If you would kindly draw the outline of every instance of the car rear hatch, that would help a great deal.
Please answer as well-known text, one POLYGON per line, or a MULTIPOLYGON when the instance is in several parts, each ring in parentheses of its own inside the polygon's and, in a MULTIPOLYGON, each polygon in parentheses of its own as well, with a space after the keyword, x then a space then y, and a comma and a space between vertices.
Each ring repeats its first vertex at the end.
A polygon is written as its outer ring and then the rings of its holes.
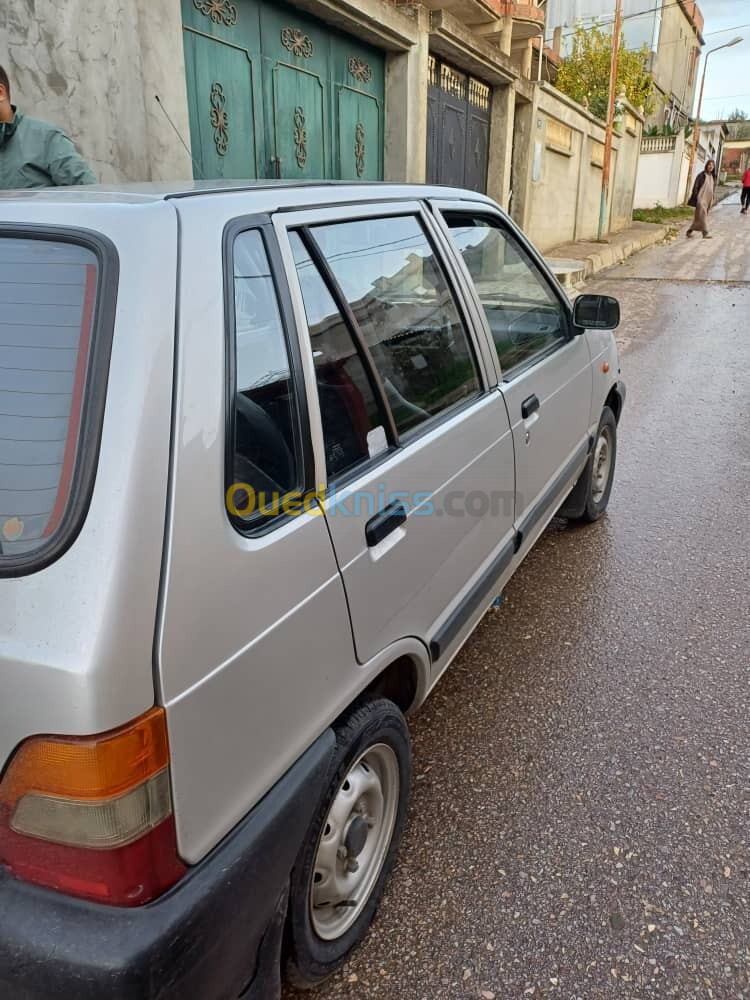
POLYGON ((162 201, 119 203, 114 199, 60 192, 0 197, 0 691, 0 771, 24 738, 40 733, 89 734, 117 727, 155 704, 152 657, 164 527, 171 414, 177 238, 175 211, 162 201))

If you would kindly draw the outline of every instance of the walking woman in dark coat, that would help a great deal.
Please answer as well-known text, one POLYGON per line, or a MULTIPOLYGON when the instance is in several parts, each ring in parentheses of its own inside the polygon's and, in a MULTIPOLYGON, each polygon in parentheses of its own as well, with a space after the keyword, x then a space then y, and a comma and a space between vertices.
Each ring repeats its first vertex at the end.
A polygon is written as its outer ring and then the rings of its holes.
POLYGON ((704 239, 712 238, 708 230, 708 214, 713 206, 714 200, 716 177, 716 165, 714 160, 709 160, 706 164, 704 171, 699 174, 695 181, 692 194, 688 204, 695 209, 694 219, 686 234, 689 239, 694 232, 701 232, 704 239))

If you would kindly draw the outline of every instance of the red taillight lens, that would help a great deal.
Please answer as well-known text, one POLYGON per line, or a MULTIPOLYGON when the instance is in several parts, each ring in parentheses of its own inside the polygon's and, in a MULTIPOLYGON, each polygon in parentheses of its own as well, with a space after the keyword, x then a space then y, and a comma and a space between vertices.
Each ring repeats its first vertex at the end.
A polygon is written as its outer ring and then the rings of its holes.
POLYGON ((172 816, 166 724, 163 710, 155 708, 123 728, 92 738, 45 737, 29 739, 16 751, 0 784, 0 859, 17 877, 82 897, 121 906, 140 905, 158 896, 178 880, 185 870, 177 854, 174 822, 172 816))

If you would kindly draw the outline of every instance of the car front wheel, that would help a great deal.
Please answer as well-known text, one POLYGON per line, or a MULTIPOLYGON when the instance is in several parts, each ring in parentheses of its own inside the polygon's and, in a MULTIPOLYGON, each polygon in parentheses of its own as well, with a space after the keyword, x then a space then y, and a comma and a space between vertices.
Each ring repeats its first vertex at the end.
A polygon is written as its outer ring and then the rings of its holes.
POLYGON ((560 510, 559 515, 567 518, 571 521, 593 523, 600 519, 607 509, 613 484, 617 453, 617 424, 614 412, 606 405, 602 412, 593 447, 586 465, 579 480, 560 510))
POLYGON ((617 450, 617 426, 614 414, 609 407, 605 407, 602 413, 588 469, 588 487, 586 495, 586 503, 581 520, 592 523, 598 520, 607 509, 614 480, 617 450))

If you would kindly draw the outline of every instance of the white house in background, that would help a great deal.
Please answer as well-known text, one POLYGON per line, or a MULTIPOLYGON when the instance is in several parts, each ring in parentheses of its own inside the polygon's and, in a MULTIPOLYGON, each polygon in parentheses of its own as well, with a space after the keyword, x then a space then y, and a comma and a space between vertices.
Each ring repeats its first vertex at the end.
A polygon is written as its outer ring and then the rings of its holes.
MULTIPOLYGON (((658 205, 671 208, 684 202, 688 191, 688 177, 692 132, 686 137, 684 128, 678 134, 670 136, 647 136, 642 139, 634 205, 636 209, 654 208, 658 205)), ((724 121, 701 123, 690 187, 709 159, 715 159, 718 172, 722 159, 724 146, 728 138, 728 128, 724 121)))
POLYGON ((729 137, 729 130, 727 122, 720 120, 715 120, 708 122, 701 122, 699 132, 698 149, 696 153, 696 160, 693 173, 693 179, 702 171, 707 160, 712 158, 716 163, 717 173, 720 173, 724 147, 729 137))

